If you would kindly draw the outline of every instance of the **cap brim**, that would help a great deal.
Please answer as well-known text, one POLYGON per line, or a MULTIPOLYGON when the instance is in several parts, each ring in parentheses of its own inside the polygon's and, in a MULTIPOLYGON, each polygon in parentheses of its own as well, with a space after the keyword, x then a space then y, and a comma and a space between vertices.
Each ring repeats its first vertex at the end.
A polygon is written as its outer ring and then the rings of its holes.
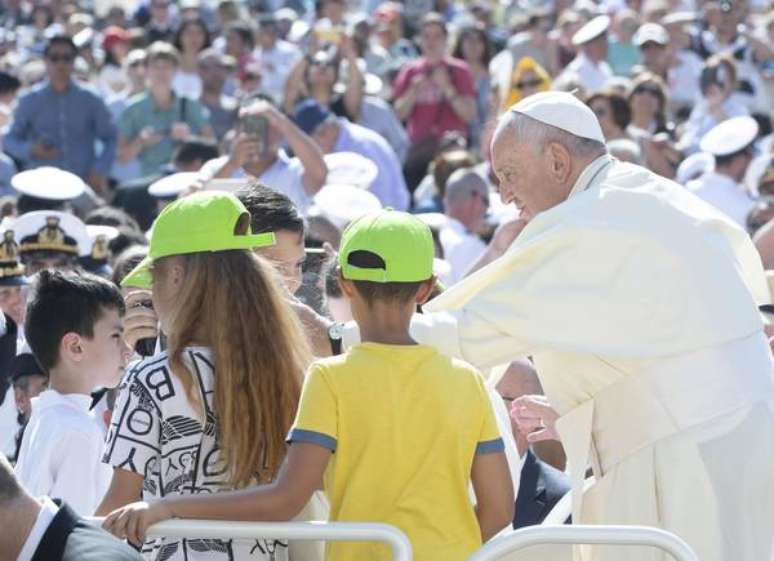
POLYGON ((151 271, 151 267, 154 260, 150 257, 145 257, 121 282, 121 286, 125 288, 135 288, 148 289, 152 288, 153 281, 151 271))

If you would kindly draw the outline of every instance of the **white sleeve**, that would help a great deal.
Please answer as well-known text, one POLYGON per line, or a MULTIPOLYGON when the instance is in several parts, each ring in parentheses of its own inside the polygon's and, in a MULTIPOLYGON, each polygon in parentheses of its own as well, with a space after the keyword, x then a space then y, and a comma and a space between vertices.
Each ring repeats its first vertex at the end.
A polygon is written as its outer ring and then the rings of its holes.
POLYGON ((67 433, 59 440, 55 452, 52 456, 52 460, 56 462, 56 469, 51 489, 48 495, 53 498, 59 498, 63 500, 81 516, 89 516, 93 514, 102 498, 101 494, 98 490, 102 484, 103 480, 100 461, 104 446, 104 442, 95 427, 95 431, 91 433, 76 432, 72 431, 67 433))

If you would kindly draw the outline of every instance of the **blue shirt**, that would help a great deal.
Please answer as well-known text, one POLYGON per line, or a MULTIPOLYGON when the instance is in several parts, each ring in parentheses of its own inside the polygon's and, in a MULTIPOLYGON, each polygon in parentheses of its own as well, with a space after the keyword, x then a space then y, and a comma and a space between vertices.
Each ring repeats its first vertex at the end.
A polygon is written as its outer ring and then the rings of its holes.
POLYGON ((147 147, 139 153, 138 158, 142 168, 143 176, 158 172, 160 168, 170 162, 175 148, 179 144, 170 135, 173 124, 178 123, 187 123, 193 134, 199 134, 205 125, 209 124, 209 113, 199 102, 192 99, 178 96, 173 92, 171 106, 166 109, 159 108, 150 92, 144 92, 129 99, 126 107, 118 119, 118 128, 121 136, 129 140, 136 138, 145 127, 150 127, 164 137, 161 141, 154 145, 147 147))
POLYGON ((394 151, 387 141, 374 131, 350 122, 343 118, 339 120, 339 136, 332 152, 352 152, 357 153, 371 160, 377 165, 378 174, 371 186, 370 190, 381 202, 383 206, 404 211, 408 209, 410 200, 409 193, 402 172, 402 167, 394 151))
POLYGON ((33 87, 20 98, 11 127, 4 139, 4 150, 16 159, 22 161, 28 169, 46 165, 58 167, 76 174, 85 179, 93 171, 106 176, 116 155, 117 139, 116 128, 106 105, 96 93, 72 81, 65 92, 55 92, 47 81, 33 87), (39 142, 55 147, 59 153, 57 159, 41 161, 31 157, 31 146, 39 142), (95 154, 98 141, 101 146, 99 155, 95 154))

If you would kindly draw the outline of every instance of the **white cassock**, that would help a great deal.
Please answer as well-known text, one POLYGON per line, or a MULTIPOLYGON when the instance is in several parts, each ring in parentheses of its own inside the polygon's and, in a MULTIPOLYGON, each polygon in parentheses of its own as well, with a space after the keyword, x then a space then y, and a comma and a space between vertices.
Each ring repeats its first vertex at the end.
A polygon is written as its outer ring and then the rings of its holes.
MULTIPOLYGON (((415 338, 484 368, 531 354, 546 394, 561 416, 557 426, 569 459, 573 480, 573 518, 576 523, 660 526, 686 539, 702 561, 763 561, 771 559, 774 534, 774 371, 757 304, 769 299, 760 259, 748 236, 723 215, 676 184, 641 168, 603 155, 582 173, 567 201, 533 218, 504 256, 459 283, 424 307, 430 313, 411 326, 415 338), (597 482, 584 494, 581 488, 587 465, 593 469, 597 482)), ((625 561, 664 560, 664 554, 646 548, 593 549, 575 552, 584 559, 625 561)))

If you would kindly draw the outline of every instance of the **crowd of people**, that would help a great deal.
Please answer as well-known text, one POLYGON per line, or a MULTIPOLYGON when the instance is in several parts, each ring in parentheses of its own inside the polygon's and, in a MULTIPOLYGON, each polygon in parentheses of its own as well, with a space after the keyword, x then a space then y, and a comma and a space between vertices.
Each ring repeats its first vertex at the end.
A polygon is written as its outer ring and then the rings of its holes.
MULTIPOLYGON (((728 522, 736 509, 722 453, 754 441, 758 460, 745 482, 749 501, 774 475, 774 396, 768 343, 774 350, 774 272, 774 194, 774 8, 766 0, 469 0, 315 0, 146 0, 132 1, 5 0, 0 8, 0 472, 0 522, 15 530, 0 536, 9 560, 70 559, 376 560, 390 558, 387 546, 362 543, 321 545, 276 539, 232 540, 147 538, 148 526, 171 517, 235 520, 389 521, 409 535, 416 560, 462 560, 501 531, 541 523, 556 506, 560 522, 633 523, 666 527, 684 538, 708 561, 769 559, 774 501, 766 501, 748 531, 728 522), (602 422, 615 410, 607 384, 638 403, 627 415, 662 413, 675 424, 641 436, 637 450, 602 422), (645 372, 660 393, 666 374, 698 369, 702 363, 709 388, 654 404, 619 379, 645 372), (700 354, 712 346, 755 373, 737 386, 726 380, 725 363, 700 354), (707 466, 694 492, 670 502, 658 494, 692 480, 707 466), (732 396, 715 414, 705 411, 712 389, 732 396), (104 527, 130 548, 80 519, 105 516, 104 527), (599 482, 591 496, 582 495, 587 466, 599 482), (585 203, 602 185, 615 192, 599 195, 597 215, 585 203), (681 463, 668 484, 659 479, 670 462, 681 463), (740 438, 737 447, 713 441, 720 433, 740 438), (694 501, 694 522, 676 505, 694 501), (766 353, 746 339, 761 331, 766 353), (690 455, 668 439, 696 446, 690 455), (578 413, 589 399, 597 410, 578 413), (638 477, 649 480, 628 495, 638 477)), ((595 560, 625 559, 601 550, 595 560)))

